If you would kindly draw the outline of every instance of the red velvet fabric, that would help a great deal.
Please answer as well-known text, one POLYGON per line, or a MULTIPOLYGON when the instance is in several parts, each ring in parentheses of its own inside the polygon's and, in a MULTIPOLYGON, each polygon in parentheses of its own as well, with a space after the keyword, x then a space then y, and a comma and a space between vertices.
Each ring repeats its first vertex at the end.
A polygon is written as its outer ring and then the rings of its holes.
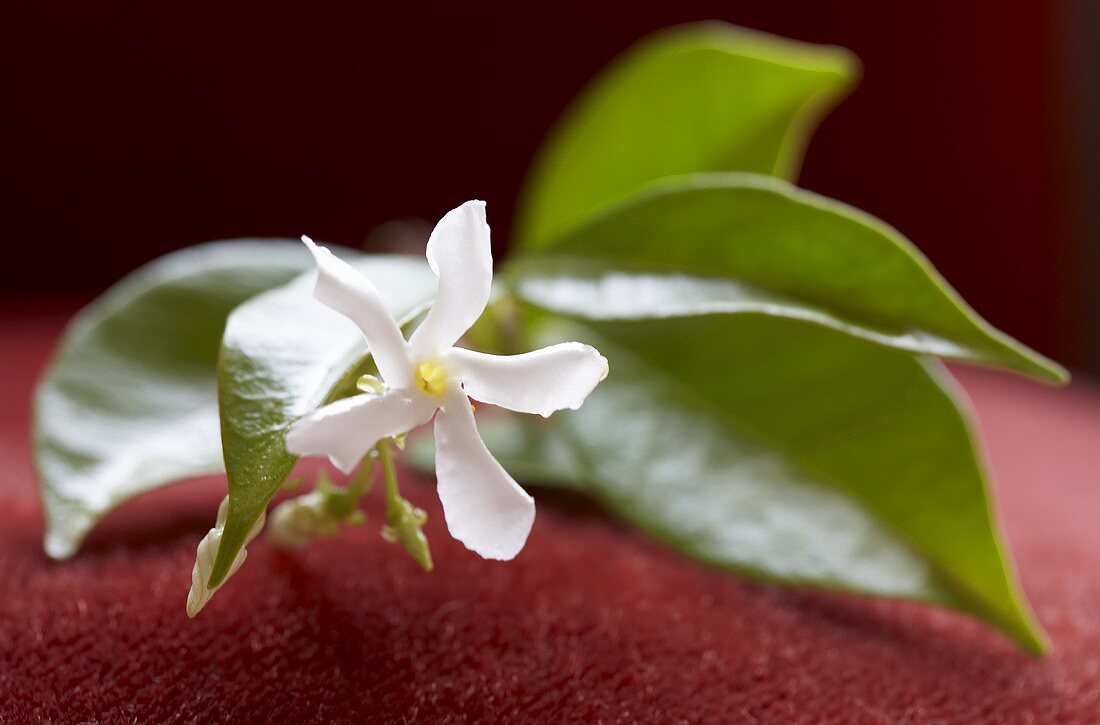
POLYGON ((525 552, 510 565, 482 561, 446 537, 430 482, 405 473, 407 495, 428 510, 437 570, 428 575, 377 536, 378 515, 340 540, 316 543, 301 553, 282 553, 257 540, 246 565, 195 621, 185 618, 184 604, 196 544, 212 520, 225 484, 215 480, 182 484, 137 500, 111 516, 71 562, 49 562, 41 551, 42 518, 32 479, 27 430, 31 389, 60 324, 8 318, 2 325, 4 354, 0 358, 0 509, 0 722, 257 722, 294 721, 761 722, 1096 722, 1100 715, 1100 502, 1096 465, 1100 440, 1100 394, 1082 384, 1058 391, 988 372, 957 371, 977 407, 1008 535, 1028 593, 1055 644, 1048 659, 1031 659, 985 628, 961 616, 929 607, 753 583, 691 563, 609 520, 593 507, 540 493, 538 518, 525 552))

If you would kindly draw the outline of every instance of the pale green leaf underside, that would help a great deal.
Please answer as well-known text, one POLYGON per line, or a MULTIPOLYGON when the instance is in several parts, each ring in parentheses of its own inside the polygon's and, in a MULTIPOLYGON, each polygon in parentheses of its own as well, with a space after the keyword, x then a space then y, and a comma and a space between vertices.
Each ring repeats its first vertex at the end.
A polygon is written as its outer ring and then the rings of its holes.
POLYGON ((657 33, 633 46, 598 75, 575 100, 544 143, 528 175, 519 210, 516 239, 525 249, 544 245, 606 204, 622 199, 648 183, 665 176, 704 171, 750 171, 795 179, 805 147, 817 123, 853 86, 859 74, 858 60, 845 49, 797 42, 716 22, 680 26, 657 33))
MULTIPOLYGON (((234 311, 226 325, 218 371, 218 392, 225 463, 229 486, 229 507, 226 525, 209 585, 218 585, 244 542, 245 536, 291 471, 297 459, 285 450, 285 435, 290 425, 298 418, 342 392, 351 392, 356 377, 366 370, 368 352, 362 333, 353 323, 312 299, 315 272, 309 272, 287 285, 258 296, 234 311)), ((346 257, 373 282, 397 320, 403 325, 421 312, 435 296, 436 278, 422 258, 395 256, 346 257)))
POLYGON ((770 177, 735 173, 691 175, 656 183, 625 202, 609 208, 554 241, 549 248, 514 264, 510 271, 517 294, 537 305, 564 314, 598 320, 659 318, 705 314, 762 314, 803 320, 905 351, 1008 368, 1055 383, 1067 379, 1062 367, 1004 335, 980 318, 899 231, 856 209, 770 177))
POLYGON ((271 240, 243 240, 205 244, 167 255, 132 273, 72 320, 37 390, 34 417, 35 458, 46 519, 45 548, 52 558, 70 557, 96 522, 108 511, 136 495, 178 479, 221 471, 222 467, 215 384, 215 368, 220 336, 230 310, 251 296, 287 282, 310 265, 309 255, 296 243, 271 240))
POLYGON ((606 324, 554 333, 551 339, 582 339, 597 345, 610 360, 611 373, 578 411, 559 414, 551 424, 573 444, 576 454, 557 467, 552 459, 530 460, 551 448, 514 445, 527 434, 499 435, 502 463, 512 465, 511 455, 521 453, 528 468, 546 471, 541 480, 575 479, 621 516, 694 558, 768 579, 934 602, 970 612, 994 624, 1030 651, 1042 651, 1045 641, 1005 563, 968 425, 938 371, 908 355, 801 322, 766 316, 709 316, 636 324, 606 324))

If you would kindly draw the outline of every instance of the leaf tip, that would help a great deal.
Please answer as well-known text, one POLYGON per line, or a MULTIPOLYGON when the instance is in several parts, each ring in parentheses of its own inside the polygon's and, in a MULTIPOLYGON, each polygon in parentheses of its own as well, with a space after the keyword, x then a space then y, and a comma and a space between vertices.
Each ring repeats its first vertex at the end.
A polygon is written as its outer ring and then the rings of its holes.
POLYGON ((1033 350, 1013 339, 1007 337, 1008 359, 993 361, 994 365, 1006 367, 1045 383, 1060 386, 1069 383, 1071 379, 1071 374, 1066 368, 1057 362, 1033 350))
POLYGON ((1049 654, 1052 645, 1049 636, 1026 604, 1021 604, 1017 612, 1018 616, 1012 623, 1006 623, 1008 627, 1003 627, 1002 631, 1026 653, 1032 657, 1041 658, 1049 654))
POLYGON ((1051 642, 1048 635, 1041 629, 1036 629, 1026 641, 1022 642, 1026 652, 1030 655, 1039 658, 1043 658, 1049 654, 1051 647, 1051 642))
POLYGON ((50 558, 59 561, 71 558, 75 553, 79 545, 79 541, 75 541, 70 537, 66 536, 55 530, 50 529, 45 533, 43 541, 43 546, 46 553, 50 558))
POLYGON ((102 516, 103 512, 59 501, 58 497, 43 492, 43 504, 45 511, 46 525, 43 540, 43 549, 50 558, 58 561, 68 559, 76 554, 95 522, 102 516))
POLYGON ((1043 357, 1044 369, 1044 374, 1043 381, 1057 385, 1065 385, 1070 382, 1072 377, 1069 371, 1064 367, 1058 363, 1043 357))

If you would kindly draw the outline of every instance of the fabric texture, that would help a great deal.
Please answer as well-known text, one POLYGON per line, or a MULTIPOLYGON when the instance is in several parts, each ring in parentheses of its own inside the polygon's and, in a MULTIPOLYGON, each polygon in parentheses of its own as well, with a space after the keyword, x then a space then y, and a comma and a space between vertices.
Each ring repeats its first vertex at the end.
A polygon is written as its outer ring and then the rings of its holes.
POLYGON ((5 354, 0 357, 0 507, 0 722, 697 722, 1096 722, 1100 714, 1100 395, 1083 382, 1061 391, 985 371, 957 370, 978 411, 1007 534, 1026 589, 1054 643, 1048 659, 1029 658, 992 631, 960 615, 920 605, 765 585, 692 563, 614 522, 587 502, 535 490, 540 512, 526 548, 513 563, 483 561, 447 535, 432 479, 402 471, 404 494, 426 510, 436 571, 426 574, 398 548, 380 540, 381 498, 370 495, 368 523, 294 553, 279 551, 257 539, 243 568, 194 621, 183 610, 196 547, 224 494, 224 480, 187 482, 143 497, 112 513, 70 561, 52 563, 41 550, 42 517, 33 482, 28 435, 31 390, 60 329, 61 319, 7 318, 0 326, 5 354))

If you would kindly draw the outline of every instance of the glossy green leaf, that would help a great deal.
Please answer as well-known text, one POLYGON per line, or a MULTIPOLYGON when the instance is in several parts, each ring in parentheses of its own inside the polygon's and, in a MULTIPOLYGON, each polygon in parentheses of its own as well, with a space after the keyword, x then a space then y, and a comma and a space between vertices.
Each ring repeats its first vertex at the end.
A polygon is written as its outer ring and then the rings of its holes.
POLYGON ((64 558, 73 554, 94 524, 108 511, 132 497, 173 480, 222 470, 215 385, 215 369, 220 337, 230 310, 251 296, 287 282, 310 265, 309 255, 296 243, 271 240, 242 240, 202 245, 167 255, 130 274, 72 320, 36 392, 34 433, 36 462, 46 519, 45 548, 51 557, 64 558))
MULTIPOLYGON (((1003 556, 1001 540, 993 522, 972 435, 944 372, 907 354, 801 322, 769 316, 705 316, 640 323, 609 323, 553 336, 594 342, 610 360, 611 373, 579 410, 558 416, 584 466, 578 481, 618 514, 693 558, 767 579, 932 602, 969 612, 995 625, 1029 651, 1041 653, 1046 643, 1003 556)), ((571 477, 574 463, 568 458, 558 474, 571 477)), ((556 466, 552 458, 537 462, 544 470, 556 466)), ((504 465, 510 465, 508 449, 500 451, 504 465)))
MULTIPOLYGON (((356 380, 369 370, 368 354, 362 333, 353 323, 312 299, 315 273, 310 272, 287 285, 258 296, 236 309, 227 321, 218 369, 218 393, 225 464, 229 485, 229 505, 226 525, 210 580, 211 588, 221 583, 248 532, 291 471, 297 459, 285 450, 285 435, 290 425, 299 417, 340 394, 354 392, 356 380)), ((373 282, 398 321, 403 324, 416 317, 435 296, 436 278, 422 258, 392 256, 346 257, 373 282)))
POLYGON ((969 307, 910 242, 895 229, 863 212, 774 178, 751 174, 697 174, 658 183, 555 240, 551 248, 516 262, 510 271, 518 295, 544 308, 589 319, 639 319, 717 313, 770 315, 802 320, 901 350, 1011 369, 1056 383, 1068 377, 1061 367, 994 329, 969 307))
POLYGON ((711 21, 661 31, 639 42, 604 70, 575 100, 543 145, 531 169, 521 199, 515 238, 526 249, 541 246, 578 224, 606 204, 626 197, 650 182, 665 176, 704 171, 749 171, 796 179, 809 136, 826 113, 852 89, 859 74, 858 60, 847 50, 798 42, 711 21))
MULTIPOLYGON (((582 479, 583 467, 575 447, 564 426, 560 425, 557 417, 546 419, 536 416, 512 413, 502 409, 490 408, 478 408, 478 429, 481 437, 494 456, 515 479, 527 485, 543 485, 555 488, 583 488, 582 479)), ((426 430, 421 433, 413 435, 403 457, 404 461, 427 473, 435 473, 434 437, 426 430)))

